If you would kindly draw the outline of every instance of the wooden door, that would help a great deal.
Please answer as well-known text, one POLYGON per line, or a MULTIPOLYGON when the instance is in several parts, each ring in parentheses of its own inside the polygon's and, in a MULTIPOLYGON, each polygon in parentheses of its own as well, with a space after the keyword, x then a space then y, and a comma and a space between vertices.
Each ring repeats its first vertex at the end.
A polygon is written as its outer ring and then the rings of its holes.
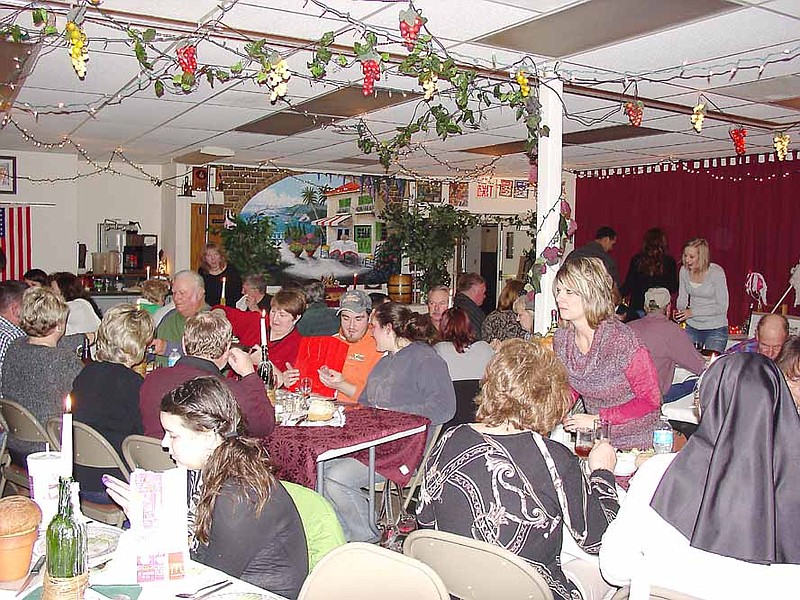
MULTIPOLYGON (((206 242, 205 234, 206 230, 206 205, 194 203, 191 206, 191 252, 190 256, 191 268, 196 270, 199 266, 200 254, 206 242)), ((220 231, 223 227, 224 217, 224 206, 219 204, 212 204, 208 206, 210 210, 208 222, 209 228, 208 241, 222 245, 220 231)))

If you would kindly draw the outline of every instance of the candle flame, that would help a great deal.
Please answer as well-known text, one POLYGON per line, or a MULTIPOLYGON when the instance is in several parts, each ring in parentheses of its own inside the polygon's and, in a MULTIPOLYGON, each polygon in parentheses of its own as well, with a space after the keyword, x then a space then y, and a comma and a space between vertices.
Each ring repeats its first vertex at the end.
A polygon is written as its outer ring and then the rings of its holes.
POLYGON ((266 317, 266 310, 264 309, 262 309, 261 313, 262 319, 266 317))
POLYGON ((71 412, 72 405, 72 401, 71 396, 69 393, 66 397, 65 402, 65 411, 69 413, 70 412, 71 412))

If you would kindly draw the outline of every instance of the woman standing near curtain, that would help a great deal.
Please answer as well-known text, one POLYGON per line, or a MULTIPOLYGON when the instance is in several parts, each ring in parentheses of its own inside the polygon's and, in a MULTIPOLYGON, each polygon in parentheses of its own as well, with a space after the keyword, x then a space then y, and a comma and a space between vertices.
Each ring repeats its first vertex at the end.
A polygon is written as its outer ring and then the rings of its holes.
POLYGON ((592 428, 597 419, 608 420, 611 425, 611 440, 616 448, 651 448, 653 431, 660 414, 661 396, 656 368, 646 347, 630 328, 615 317, 612 296, 613 282, 601 261, 596 258, 578 258, 566 262, 557 273, 555 280, 555 295, 561 319, 569 325, 556 331, 553 343, 554 352, 566 367, 574 394, 582 396, 587 414, 574 414, 565 418, 564 425, 567 430, 592 428))
POLYGON ((666 235, 661 228, 651 228, 645 234, 641 251, 635 255, 631 260, 627 275, 621 290, 622 297, 630 296, 627 321, 644 317, 644 295, 648 288, 661 287, 668 289, 672 295, 677 292, 678 288, 677 266, 674 258, 668 254, 666 235))
POLYGON ((725 350, 728 337, 728 327, 727 314, 729 298, 725 272, 719 265, 710 262, 709 248, 706 239, 696 238, 686 242, 683 251, 683 265, 680 270, 679 279, 680 284, 675 316, 677 320, 687 324, 686 332, 696 344, 700 344, 707 349, 720 353, 725 350))

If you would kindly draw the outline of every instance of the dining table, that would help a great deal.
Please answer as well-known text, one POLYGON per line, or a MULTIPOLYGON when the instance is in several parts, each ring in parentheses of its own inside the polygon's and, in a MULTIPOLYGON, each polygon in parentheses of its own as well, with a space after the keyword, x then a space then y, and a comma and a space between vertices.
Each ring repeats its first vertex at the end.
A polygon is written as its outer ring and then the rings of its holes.
MULTIPOLYGON (((211 600, 287 600, 282 596, 258 587, 213 568, 191 560, 186 565, 183 577, 175 580, 137 584, 135 580, 135 551, 132 546, 134 542, 128 531, 119 530, 118 543, 111 554, 89 561, 90 586, 84 594, 84 600, 100 600, 127 598, 142 600, 161 600, 167 598, 175 598, 177 593, 190 593, 213 583, 229 581, 228 585, 207 597, 211 600)), ((16 581, 0 583, 0 600, 38 600, 42 597, 44 570, 29 581, 23 594, 16 596, 23 583, 25 578, 16 581)), ((42 545, 37 543, 30 563, 34 564, 41 554, 42 545)))
POLYGON ((425 450, 430 420, 426 417, 395 411, 349 404, 345 409, 345 422, 343 426, 321 426, 306 422, 291 426, 278 426, 266 440, 268 450, 281 478, 316 490, 320 494, 324 494, 324 475, 325 463, 331 459, 352 456, 369 467, 369 498, 370 516, 375 514, 375 492, 376 472, 403 487, 409 482, 420 463, 425 450))

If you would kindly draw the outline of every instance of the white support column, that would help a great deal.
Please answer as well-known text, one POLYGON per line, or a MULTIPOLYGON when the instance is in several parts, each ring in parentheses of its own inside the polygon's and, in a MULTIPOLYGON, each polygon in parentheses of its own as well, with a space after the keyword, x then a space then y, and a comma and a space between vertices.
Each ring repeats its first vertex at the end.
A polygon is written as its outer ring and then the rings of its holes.
MULTIPOLYGON (((538 163, 537 230, 536 247, 537 257, 549 245, 558 231, 559 215, 559 200, 561 192, 562 176, 563 84, 553 73, 544 73, 542 80, 546 85, 539 84, 539 98, 542 106, 541 110, 542 124, 549 126, 549 136, 540 136, 538 144, 538 163)), ((551 320, 551 311, 556 308, 553 292, 553 283, 557 267, 547 267, 547 273, 541 277, 541 293, 536 296, 535 305, 534 332, 544 334, 548 330, 551 320)))

